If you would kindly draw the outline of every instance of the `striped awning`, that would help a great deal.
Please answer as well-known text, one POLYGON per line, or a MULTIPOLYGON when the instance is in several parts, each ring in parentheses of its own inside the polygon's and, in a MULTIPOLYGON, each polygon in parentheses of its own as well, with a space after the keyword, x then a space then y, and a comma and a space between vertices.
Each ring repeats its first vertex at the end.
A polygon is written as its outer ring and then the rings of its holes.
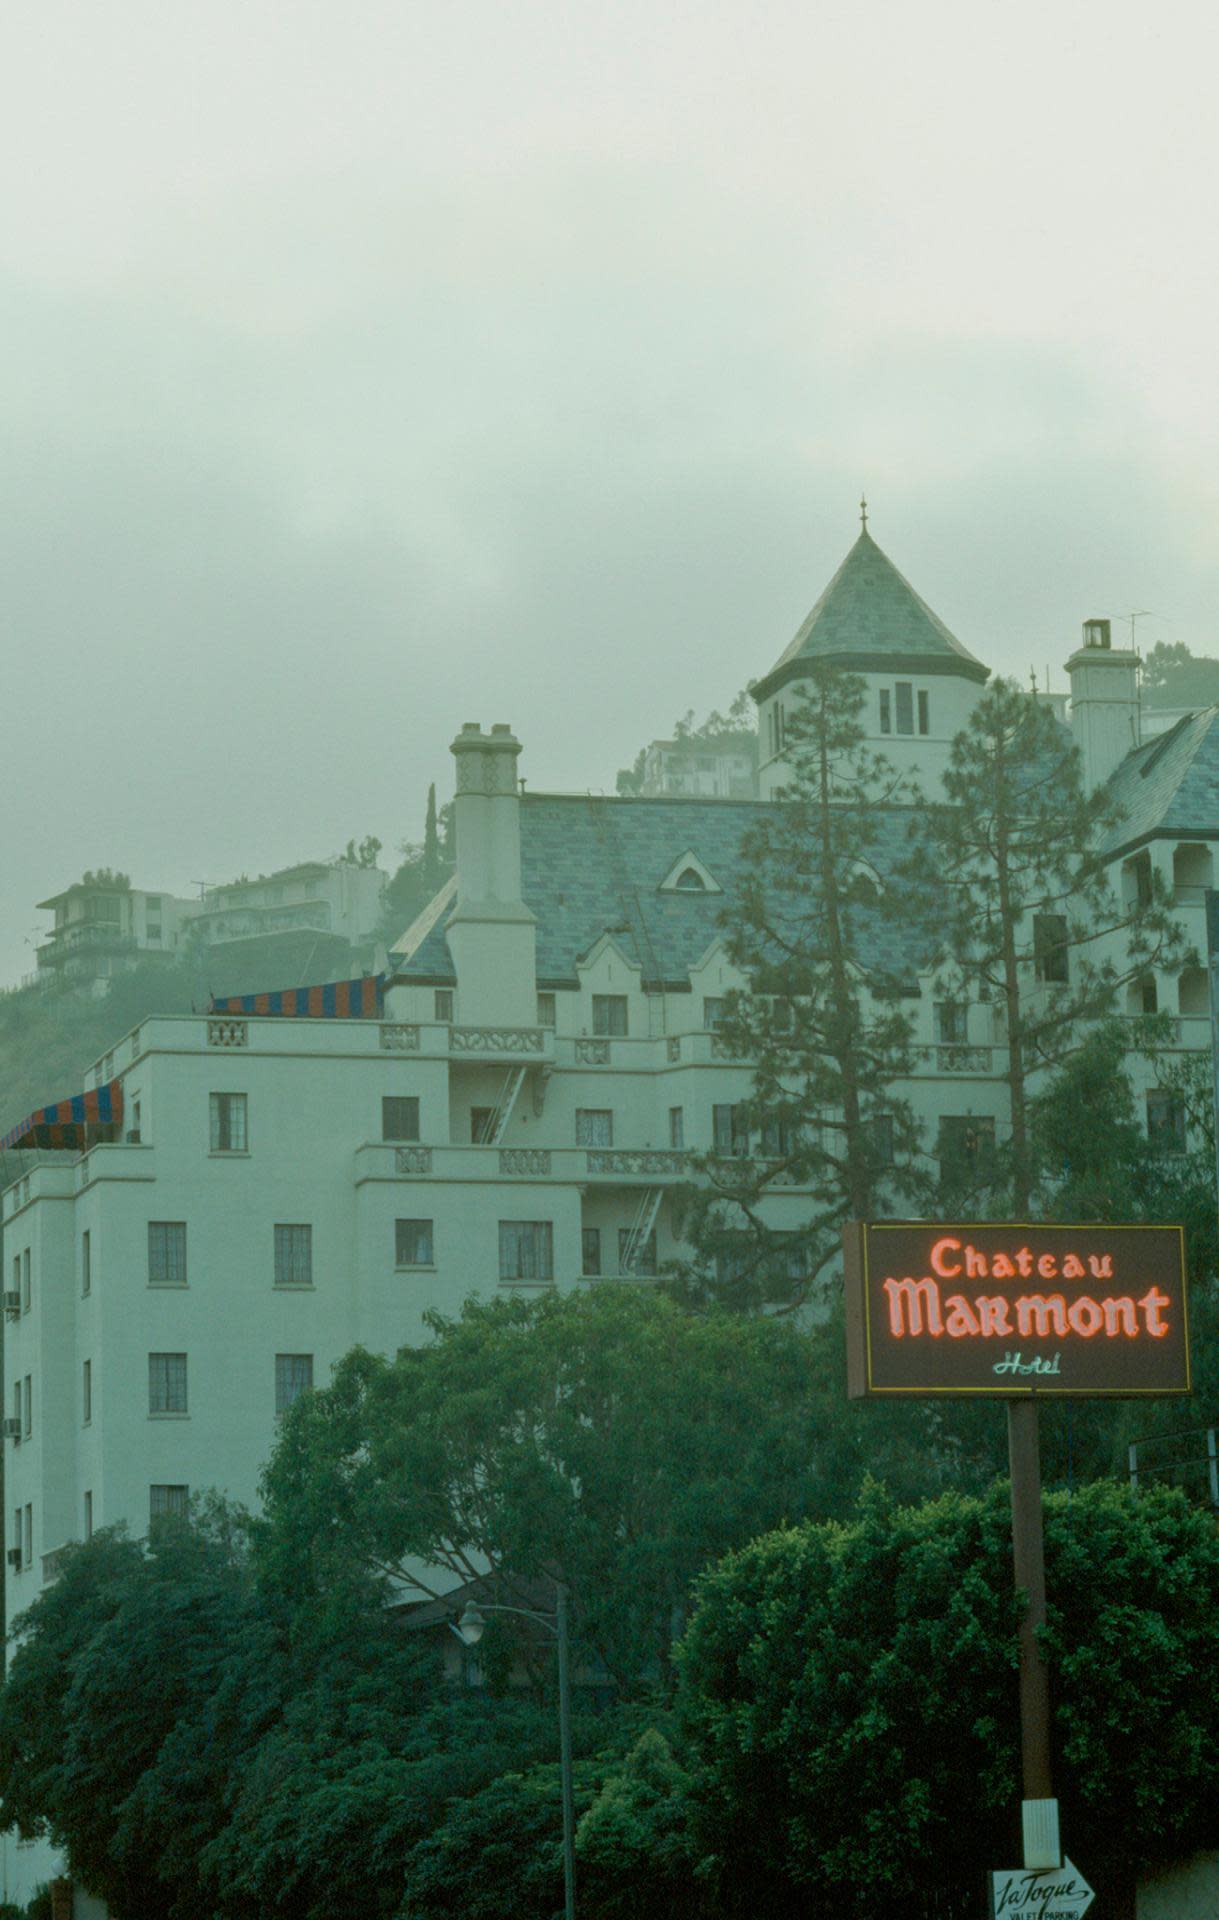
POLYGON ((385 975, 377 975, 320 985, 211 999, 209 1012, 215 1014, 271 1017, 349 1019, 379 1019, 383 1013, 385 975))
POLYGON ((56 1149, 81 1150, 85 1146, 87 1130, 100 1127, 121 1128, 123 1109, 121 1083, 116 1079, 108 1084, 34 1111, 0 1138, 0 1150, 56 1149))

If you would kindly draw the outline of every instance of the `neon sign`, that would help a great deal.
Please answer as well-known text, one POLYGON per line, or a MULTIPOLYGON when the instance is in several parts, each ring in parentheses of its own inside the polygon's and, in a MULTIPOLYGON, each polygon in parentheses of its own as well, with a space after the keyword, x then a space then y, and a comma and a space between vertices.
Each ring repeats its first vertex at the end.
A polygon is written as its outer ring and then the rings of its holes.
POLYGON ((1177 1226, 854 1223, 844 1230, 849 1394, 1135 1395, 1190 1392, 1184 1232, 1177 1226))

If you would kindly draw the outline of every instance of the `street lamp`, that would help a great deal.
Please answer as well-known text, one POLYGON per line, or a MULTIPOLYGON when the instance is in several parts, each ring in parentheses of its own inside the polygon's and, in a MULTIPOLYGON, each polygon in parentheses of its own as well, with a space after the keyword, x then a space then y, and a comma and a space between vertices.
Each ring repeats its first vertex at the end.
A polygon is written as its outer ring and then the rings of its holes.
POLYGON ((484 1631, 488 1613, 508 1613, 527 1618, 543 1627, 557 1644, 565 1902, 565 1920, 575 1920, 574 1804, 572 1772, 567 1587, 556 1582, 556 1607, 554 1615, 523 1608, 497 1604, 481 1607, 473 1600, 467 1603, 452 1630, 468 1649, 476 1646, 484 1631))

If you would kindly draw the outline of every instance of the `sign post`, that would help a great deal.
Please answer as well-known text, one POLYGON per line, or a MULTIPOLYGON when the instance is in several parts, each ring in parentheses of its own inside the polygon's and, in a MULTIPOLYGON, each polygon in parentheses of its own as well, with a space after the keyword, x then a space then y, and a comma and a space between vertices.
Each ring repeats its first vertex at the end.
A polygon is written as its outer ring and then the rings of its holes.
POLYGON ((1120 1397, 1190 1393, 1184 1230, 1166 1225, 881 1222, 849 1224, 844 1231, 849 1396, 982 1396, 1007 1401, 1015 1583, 1028 1597, 1019 1637, 1024 1873, 1001 1876, 1007 1889, 995 1915, 1027 1911, 1072 1920, 1093 1898, 1081 1876, 1063 1867, 1052 1778, 1049 1680, 1036 1635, 1047 1617, 1037 1403, 1043 1396, 1120 1397), (1086 1891, 1084 1906, 1071 1905, 1064 1884, 1069 1877, 1086 1891))

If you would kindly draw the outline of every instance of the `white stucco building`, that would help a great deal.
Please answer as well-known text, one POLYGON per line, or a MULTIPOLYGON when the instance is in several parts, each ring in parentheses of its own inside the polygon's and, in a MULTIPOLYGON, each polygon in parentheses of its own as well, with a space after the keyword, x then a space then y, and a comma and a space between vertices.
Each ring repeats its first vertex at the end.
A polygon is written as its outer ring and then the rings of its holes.
MULTIPOLYGON (((282 1018, 252 997, 251 1010, 147 1019, 91 1068, 80 1127, 3 1195, 7 1613, 11 1621, 53 1575, 58 1549, 120 1519, 138 1531, 206 1486, 252 1503, 281 1410, 358 1342, 386 1353, 424 1337, 425 1310, 455 1311, 468 1292, 586 1286, 647 1275, 675 1249, 672 1195, 694 1150, 733 1152, 749 1067, 725 1057, 716 1029, 722 997, 738 980, 726 958, 717 917, 742 875, 741 836, 784 779, 784 714, 810 658, 830 657, 865 675, 869 739, 931 791, 988 675, 898 574, 865 529, 790 647, 757 685, 762 800, 576 797, 519 789, 520 744, 507 726, 464 726, 455 740, 457 875, 395 947, 369 1017, 282 1018)), ((1074 727, 1091 784, 1110 781, 1126 815, 1108 851, 1124 885, 1139 888, 1150 863, 1164 875, 1202 954, 1202 897, 1219 828, 1219 715, 1212 711, 1140 746, 1131 657, 1111 650, 1103 623, 1070 659, 1074 727)), ((907 1092, 934 1142, 941 1125, 1003 1127, 1002 1039, 989 1008, 974 1006, 947 1028, 926 974, 909 1002, 922 1052, 907 1092)), ((1210 1048, 1204 972, 1156 981, 1157 1005, 1178 1014, 1181 1045, 1210 1048)), ((23 1900, 46 1863, 7 1840, 5 1895, 23 1900)), ((767 1202, 776 1229, 801 1224, 802 1194, 790 1187, 767 1202)))

